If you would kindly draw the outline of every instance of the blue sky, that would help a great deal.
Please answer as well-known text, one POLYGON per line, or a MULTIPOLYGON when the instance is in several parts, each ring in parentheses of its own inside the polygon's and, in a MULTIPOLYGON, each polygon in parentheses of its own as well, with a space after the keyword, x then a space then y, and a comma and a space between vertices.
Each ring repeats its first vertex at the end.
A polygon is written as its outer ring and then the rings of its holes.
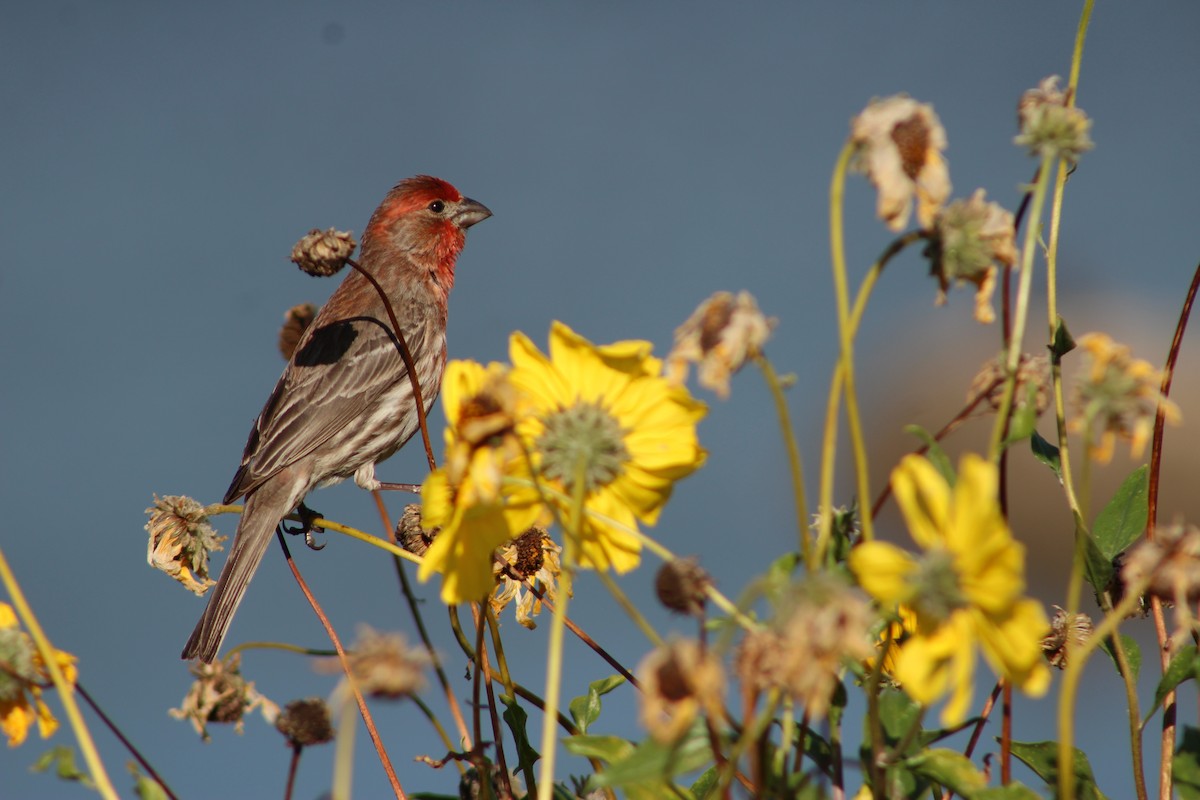
MULTIPOLYGON (((0 26, 0 237, 7 253, 0 268, 0 496, 6 513, 0 543, 56 644, 79 655, 83 682, 184 797, 271 795, 282 790, 287 755, 275 733, 253 720, 242 738, 220 729, 209 746, 165 714, 189 684, 178 653, 203 604, 144 565, 144 510, 155 492, 218 500, 237 465, 247 430, 282 368, 273 342, 285 308, 332 292, 288 263, 291 244, 312 226, 360 230, 388 187, 416 172, 443 176, 496 213, 470 232, 451 303, 450 352, 455 358, 500 359, 517 328, 542 343, 553 318, 598 341, 645 337, 665 352, 674 328, 711 291, 749 289, 780 323, 768 352, 779 370, 799 376, 789 396, 807 463, 815 466, 819 422, 834 352, 827 209, 828 179, 851 117, 873 97, 904 91, 933 104, 947 129, 955 197, 980 187, 1012 209, 1034 166, 1012 142, 1017 97, 1048 74, 1067 73, 1079 3, 423 3, 103 4, 52 1, 12 5, 0 26)), ((1069 184, 1062 243, 1063 312, 1074 332, 1101 328, 1160 361, 1195 262, 1200 126, 1200 6, 1099 3, 1087 43, 1078 103, 1095 119, 1095 143, 1069 184)), ((730 594, 795 542, 784 459, 766 390, 747 372, 700 429, 710 464, 680 487, 657 532, 677 551, 698 553, 730 594)), ((939 425, 961 400, 976 367, 996 351, 996 333, 973 324, 966 291, 936 310, 926 265, 913 253, 900 258, 883 279, 858 348, 877 486, 904 447, 903 424, 939 425)), ((388 563, 369 549, 336 537, 322 553, 299 552, 301 567, 345 635, 359 622, 408 631, 388 563)), ((274 552, 251 587, 230 641, 275 638, 319 646, 322 634, 274 552)), ((1094 663, 1079 724, 1104 789, 1113 798, 1132 793, 1122 739, 1123 699, 1106 663, 1094 663)), ((1070 525, 1054 487, 1021 461, 1041 490, 1013 519, 1037 578, 1060 576, 1070 525)), ((409 760, 438 747, 411 705, 377 708, 406 788, 452 790, 454 782, 409 760)), ((648 650, 593 581, 584 580, 574 609, 581 623, 631 664, 648 650)), ((262 691, 280 702, 333 689, 296 656, 253 653, 245 666, 262 691)), ((858 276, 889 241, 866 182, 856 178, 848 195, 848 254, 858 276)), ((5 797, 75 797, 81 791, 26 772, 42 743, 0 753, 5 797)), ((310 503, 329 516, 376 531, 370 500, 351 485, 321 491, 310 503)), ((530 634, 508 621, 509 656, 538 684, 547 625, 530 634)), ((331 752, 308 754, 297 797, 316 797, 327 787, 331 752)), ((387 787, 362 738, 355 786, 361 796, 379 796, 387 787)), ((592 655, 572 649, 566 696, 606 672, 592 655)), ((423 457, 411 446, 380 470, 384 480, 421 480, 423 457)), ((1194 491, 1165 489, 1163 515, 1196 514, 1194 491)), ((1177 472, 1185 477, 1194 429, 1188 424, 1172 433, 1177 472)), ((122 787, 124 752, 96 727, 106 761, 122 787)), ((634 703, 629 694, 612 698, 613 730, 627 724, 634 703)), ((623 582, 648 607, 649 568, 623 582)), ((465 666, 448 635, 438 635, 452 675, 465 666)), ((1062 602, 1059 582, 1034 587, 1046 602, 1062 602)), ((1027 738, 1054 736, 1031 712, 1027 738)), ((1029 340, 1040 343, 1046 325, 1036 312, 1029 340)), ((430 616, 441 622, 433 587, 425 588, 430 616)), ((979 447, 968 431, 955 447, 979 447)))

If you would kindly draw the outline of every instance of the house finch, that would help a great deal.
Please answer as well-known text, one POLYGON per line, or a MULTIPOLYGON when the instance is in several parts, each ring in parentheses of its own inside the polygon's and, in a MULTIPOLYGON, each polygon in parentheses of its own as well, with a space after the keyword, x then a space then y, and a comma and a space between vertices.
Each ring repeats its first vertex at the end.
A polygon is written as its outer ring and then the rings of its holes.
MULTIPOLYGON (((252 428, 240 466, 226 494, 226 504, 245 496, 245 508, 228 558, 206 608, 181 656, 213 661, 248 584, 260 562, 274 530, 311 489, 353 476, 357 485, 370 490, 378 487, 374 466, 394 454, 419 428, 411 384, 378 293, 359 272, 350 272, 301 337, 282 376, 252 428)), ((456 259, 465 244, 465 229, 492 215, 484 205, 463 196, 448 182, 422 175, 396 185, 373 214, 361 239, 360 263, 378 280, 393 306, 414 362, 427 411, 438 394, 446 361, 446 329, 449 293, 453 285, 456 259)))

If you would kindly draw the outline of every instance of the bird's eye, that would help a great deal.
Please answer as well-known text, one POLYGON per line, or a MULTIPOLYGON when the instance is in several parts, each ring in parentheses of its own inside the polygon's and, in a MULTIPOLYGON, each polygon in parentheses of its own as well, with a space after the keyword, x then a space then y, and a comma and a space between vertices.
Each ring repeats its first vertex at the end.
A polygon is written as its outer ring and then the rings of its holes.
POLYGON ((445 209, 445 203, 441 200, 435 200, 429 204, 428 208, 433 212, 438 214, 442 213, 445 209))

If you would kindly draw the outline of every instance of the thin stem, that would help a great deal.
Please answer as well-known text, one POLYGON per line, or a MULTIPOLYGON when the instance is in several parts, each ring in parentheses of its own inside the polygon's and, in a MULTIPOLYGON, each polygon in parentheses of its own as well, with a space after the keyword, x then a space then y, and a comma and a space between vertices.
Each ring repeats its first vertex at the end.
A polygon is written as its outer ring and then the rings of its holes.
POLYGON ((754 358, 761 371, 773 398, 782 435, 787 453, 797 522, 800 550, 806 567, 810 569, 814 566, 812 562, 812 546, 808 511, 801 457, 785 395, 774 367, 765 355, 760 354, 754 358))
MULTIPOLYGON (((420 604, 413 590, 412 585, 402 561, 395 559, 394 564, 402 593, 421 640, 425 648, 465 749, 470 751, 473 746, 460 705, 449 681, 440 657, 434 647, 420 609, 420 604)), ((390 541, 395 544, 395 530, 382 495, 378 490, 372 493, 385 531, 390 541)), ((465 774, 466 769, 460 762, 454 761, 461 774, 465 774)), ((455 749, 450 743, 446 742, 448 751, 455 749)))
POLYGON ((118 797, 96 748, 74 696, 74 687, 66 678, 58 662, 58 651, 53 647, 33 612, 6 558, 0 548, 0 578, 11 600, 18 617, 35 644, 50 678, 57 690, 66 715, 97 789, 106 800, 114 800, 118 797))
POLYGON ((1133 673, 1118 635, 1114 633, 1109 639, 1123 682, 1126 694, 1130 736, 1132 765, 1136 792, 1138 800, 1148 800, 1144 771, 1141 714, 1137 696, 1136 679, 1133 673))
MULTIPOLYGON (((971 758, 980 739, 984 728, 1006 683, 1002 680, 997 682, 983 708, 980 713, 980 718, 974 726, 970 739, 964 751, 964 755, 967 759, 971 758)), ((951 800, 955 793, 946 789, 942 795, 942 800, 951 800)))
POLYGON ((419 428, 424 446, 430 471, 436 470, 436 462, 433 452, 429 435, 422 393, 413 357, 405 339, 389 298, 372 274, 352 259, 347 258, 347 263, 372 284, 381 299, 395 335, 395 342, 407 371, 412 390, 419 428))
POLYGON ((78 680, 75 685, 75 689, 92 710, 126 748, 150 778, 154 780, 170 800, 179 800, 163 779, 141 753, 89 694, 78 680))
MULTIPOLYGON (((1164 403, 1157 407, 1151 450, 1148 492, 1148 515, 1146 537, 1151 540, 1155 538, 1158 513, 1158 505, 1166 414, 1164 403)), ((1164 711, 1160 741, 1159 794, 1163 799, 1172 797, 1172 760, 1175 747, 1176 695, 1173 689, 1163 700, 1164 711)), ((1194 272, 1175 331, 1164 368, 1160 390, 1164 399, 1169 397, 1175 369, 1183 338, 1197 292, 1200 287, 1200 264, 1194 272)), ((1156 595, 1150 600, 1159 649, 1161 670, 1165 672, 1173 654, 1171 640, 1167 633, 1161 600, 1156 595)))
POLYGON ((358 689, 353 685, 348 672, 346 679, 342 684, 341 691, 337 692, 339 703, 339 723, 335 740, 335 749, 331 793, 333 800, 350 800, 353 774, 353 755, 356 736, 356 727, 354 723, 354 707, 346 696, 347 685, 358 699, 359 695, 358 689))
POLYGON ((393 791, 398 800, 404 800, 405 795, 360 690, 353 678, 348 659, 340 640, 320 605, 300 573, 295 563, 282 533, 277 529, 276 535, 293 576, 336 649, 348 685, 354 696, 357 706, 393 791))
POLYGON ((663 645, 663 639, 617 584, 607 570, 597 570, 596 574, 609 592, 636 625, 653 645, 657 647, 663 645))
POLYGON ((295 781, 301 756, 303 750, 303 746, 295 743, 292 748, 292 755, 290 760, 285 789, 284 800, 291 800, 294 791, 295 781))
MULTIPOLYGON (((853 453, 859 498, 870 498, 868 465, 859 412, 853 363, 853 337, 844 244, 844 193, 846 172, 855 147, 848 141, 839 156, 831 182, 830 195, 830 241, 840 345, 840 364, 847 419, 853 453)), ((865 516, 861 519, 863 540, 873 540, 873 520, 865 516)), ((822 508, 822 534, 830 521, 831 506, 822 508)), ((823 557, 823 552, 819 547, 818 556, 823 557)), ((832 501, 832 486, 828 500, 832 501)))

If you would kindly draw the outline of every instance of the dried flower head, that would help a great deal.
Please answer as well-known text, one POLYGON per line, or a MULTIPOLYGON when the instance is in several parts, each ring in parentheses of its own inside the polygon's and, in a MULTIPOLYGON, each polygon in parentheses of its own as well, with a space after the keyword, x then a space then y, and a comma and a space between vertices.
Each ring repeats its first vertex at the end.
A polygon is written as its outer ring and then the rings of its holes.
POLYGON ((1179 522, 1157 529, 1154 539, 1145 539, 1128 552, 1121 574, 1126 587, 1146 586, 1144 593, 1174 604, 1176 612, 1176 636, 1187 636, 1195 626, 1190 606, 1200 599, 1200 528, 1179 522))
POLYGON ((1178 407, 1160 392, 1161 373, 1147 361, 1132 358, 1129 347, 1114 342, 1107 334, 1092 332, 1077 338, 1077 345, 1090 356, 1090 364, 1075 386, 1072 398, 1076 414, 1071 423, 1071 430, 1076 432, 1087 431, 1092 437, 1089 455, 1102 464, 1111 460, 1117 436, 1130 440, 1132 458, 1140 458, 1153 429, 1157 409, 1161 406, 1167 422, 1176 423, 1181 416, 1178 407), (1094 426, 1101 428, 1097 437, 1094 426))
POLYGON ((931 105, 919 103, 903 94, 873 101, 852 122, 851 138, 856 148, 854 167, 865 172, 878 191, 877 213, 892 231, 899 232, 907 226, 915 197, 918 223, 924 230, 929 228, 951 192, 947 166, 941 154, 947 145, 946 134, 931 105))
POLYGON ((168 710, 173 718, 190 720, 197 733, 206 741, 210 739, 207 723, 234 724, 238 733, 242 733, 245 714, 259 708, 267 722, 273 724, 279 713, 278 706, 259 693, 252 682, 246 681, 240 672, 240 655, 235 653, 224 660, 211 663, 196 662, 189 668, 195 680, 179 708, 168 710))
POLYGON ((439 528, 427 529, 422 526, 421 504, 411 503, 405 506, 403 513, 395 528, 395 533, 398 544, 407 551, 422 558, 438 532, 439 528))
POLYGON ((293 747, 301 747, 325 743, 332 740, 335 734, 331 721, 329 709, 325 701, 319 698, 308 698, 294 701, 288 704, 277 717, 275 726, 285 737, 293 747))
POLYGON ((1035 88, 1024 93, 1018 104, 1018 120, 1020 132, 1014 143, 1027 147, 1031 154, 1042 157, 1060 157, 1071 163, 1077 162, 1080 155, 1095 146, 1089 136, 1092 122, 1084 112, 1070 104, 1066 93, 1058 89, 1059 76, 1051 76, 1046 78, 1035 88))
POLYGON ((701 567, 696 557, 674 558, 663 564, 657 572, 655 580, 655 590, 658 600, 667 608, 678 613, 703 618, 708 589, 712 584, 712 580, 708 573, 701 567))
POLYGON ((687 379, 689 363, 698 363, 699 383, 714 391, 723 399, 728 398, 730 377, 741 369, 747 360, 759 355, 777 323, 776 319, 766 317, 759 309, 754 297, 744 290, 735 295, 721 290, 702 302, 689 318, 675 330, 673 348, 667 358, 667 376, 672 383, 681 384, 687 379))
POLYGON ((460 779, 458 790, 458 797, 462 800, 483 800, 483 798, 496 798, 496 800, 512 800, 516 797, 522 797, 526 796, 520 788, 521 784, 517 775, 509 774, 507 782, 501 780, 503 774, 499 765, 495 764, 488 764, 489 779, 486 788, 478 767, 473 766, 466 770, 460 779))
POLYGON ((153 507, 145 509, 150 518, 145 527, 149 534, 147 560, 151 566, 166 573, 197 595, 203 595, 216 582, 209 577, 208 564, 210 552, 223 550, 221 544, 227 537, 217 534, 209 522, 205 507, 192 498, 184 496, 166 496, 159 498, 156 494, 153 507))
POLYGON ((278 349, 285 360, 289 360, 294 352, 304 332, 312 322, 317 312, 317 307, 310 303, 302 303, 291 308, 285 313, 284 324, 280 330, 278 338, 278 349))
POLYGON ((1055 613, 1052 619, 1050 632, 1042 639, 1042 648, 1047 660, 1051 665, 1060 669, 1065 669, 1068 662, 1069 652, 1083 645, 1093 634, 1093 623, 1088 615, 1081 613, 1070 615, 1062 607, 1054 606, 1055 613))
MULTIPOLYGON (((404 636, 399 633, 380 633, 366 625, 362 625, 352 652, 347 653, 351 674, 362 692, 369 696, 386 699, 399 699, 419 692, 425 684, 424 670, 431 660, 424 650, 409 646, 404 636)), ((332 658, 317 662, 316 670, 333 675, 342 671, 340 659, 332 658)))
POLYGON ((347 259, 352 255, 358 244, 351 233, 330 228, 325 231, 313 229, 296 243, 291 254, 291 260, 303 271, 313 276, 324 277, 332 276, 345 267, 347 259))
POLYGON ((821 573, 796 586, 791 597, 784 603, 776 620, 768 629, 748 634, 739 646, 735 668, 742 682, 757 691, 781 689, 803 704, 810 719, 822 719, 826 713, 845 660, 863 661, 874 653, 869 632, 874 618, 866 599, 837 576, 821 573))
POLYGON ((935 234, 926 251, 932 262, 931 272, 939 282, 938 305, 945 303, 947 291, 952 284, 973 283, 976 287, 975 318, 982 323, 991 323, 995 317, 991 302, 996 282, 997 264, 1012 267, 1017 259, 1012 214, 993 202, 986 202, 984 189, 978 189, 969 200, 957 200, 948 205, 935 219, 935 234))
POLYGON ((561 548, 547 534, 546 529, 535 525, 518 537, 500 548, 499 557, 507 567, 506 570, 499 561, 493 566, 499 582, 489 601, 498 615, 510 602, 515 602, 516 618, 521 625, 532 630, 537 626, 533 617, 541 612, 542 602, 536 590, 541 591, 551 603, 557 598, 561 548))
MULTIPOLYGON (((42 697, 43 689, 51 680, 48 668, 30 636, 19 627, 17 616, 9 604, 0 602, 0 731, 7 735, 9 747, 21 746, 35 722, 43 739, 50 737, 57 730, 58 722, 42 697)), ((64 651, 54 650, 55 662, 69 685, 74 685, 77 676, 76 657, 64 651)))
POLYGON ((687 640, 674 640, 650 653, 640 664, 637 673, 642 684, 641 720, 651 735, 659 742, 670 743, 677 741, 688 729, 702 710, 713 720, 724 719, 723 704, 724 676, 719 660, 695 641, 687 640))
MULTIPOLYGON (((1049 359, 1047 355, 1032 356, 1028 354, 1022 354, 1019 359, 1013 403, 1015 408, 1026 408, 1032 400, 1035 413, 1038 417, 1047 409, 1051 398, 1049 359)), ((986 393, 986 403, 993 412, 999 410, 1004 392, 1005 365, 1002 355, 985 363, 973 380, 968 393, 968 401, 972 401, 982 393, 986 393)))

